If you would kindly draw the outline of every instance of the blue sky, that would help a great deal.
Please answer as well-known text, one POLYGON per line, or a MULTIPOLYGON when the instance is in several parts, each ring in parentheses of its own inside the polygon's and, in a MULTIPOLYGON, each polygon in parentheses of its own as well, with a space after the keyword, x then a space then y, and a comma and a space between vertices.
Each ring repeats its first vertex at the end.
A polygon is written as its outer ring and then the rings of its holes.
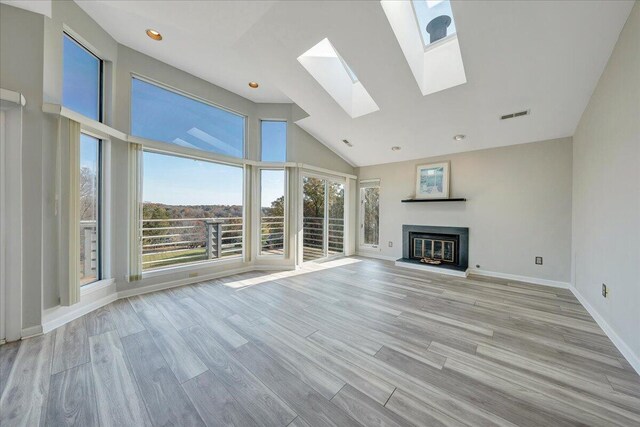
POLYGON ((63 98, 62 102, 64 106, 95 120, 99 120, 100 84, 100 61, 94 56, 80 46, 68 36, 64 34, 63 47, 63 53, 64 57, 63 66, 63 98))

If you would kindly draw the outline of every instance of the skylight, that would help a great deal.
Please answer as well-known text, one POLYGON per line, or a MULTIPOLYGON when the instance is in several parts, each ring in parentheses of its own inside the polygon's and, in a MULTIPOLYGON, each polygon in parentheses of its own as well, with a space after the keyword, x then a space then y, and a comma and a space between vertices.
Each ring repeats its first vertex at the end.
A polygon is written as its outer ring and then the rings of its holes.
POLYGON ((449 0, 412 0, 413 6, 423 43, 426 47, 456 33, 455 21, 449 0))
POLYGON ((361 116, 380 109, 359 80, 355 73, 326 37, 306 52, 297 58, 300 63, 334 100, 353 118, 361 116))
POLYGON ((406 1, 382 0, 381 4, 418 85, 423 95, 427 95, 459 85, 466 83, 466 77, 450 0, 418 0, 406 1))

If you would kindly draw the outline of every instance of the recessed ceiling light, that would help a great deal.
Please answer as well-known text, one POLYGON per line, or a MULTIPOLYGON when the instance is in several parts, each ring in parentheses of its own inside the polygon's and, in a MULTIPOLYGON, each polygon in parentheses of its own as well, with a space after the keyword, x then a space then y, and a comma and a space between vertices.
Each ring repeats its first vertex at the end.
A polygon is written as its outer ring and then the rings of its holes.
POLYGON ((390 149, 393 151, 397 151, 401 150, 401 147, 399 146, 394 146, 390 149))
POLYGON ((152 29, 147 29, 146 32, 147 36, 154 40, 159 41, 163 39, 162 35, 157 31, 152 29))
POLYGON ((452 138, 456 141, 461 141, 466 138, 466 135, 462 134, 457 134, 459 135, 456 135, 452 138))
POLYGON ((252 81, 248 83, 249 87, 255 89, 259 87, 259 84, 256 82, 252 81))

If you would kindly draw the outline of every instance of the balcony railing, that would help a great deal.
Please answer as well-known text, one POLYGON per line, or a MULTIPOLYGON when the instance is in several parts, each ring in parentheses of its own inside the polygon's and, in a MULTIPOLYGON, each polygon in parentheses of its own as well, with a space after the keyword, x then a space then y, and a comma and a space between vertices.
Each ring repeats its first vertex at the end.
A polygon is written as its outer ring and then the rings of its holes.
POLYGON ((328 255, 336 255, 344 252, 344 220, 341 218, 329 218, 328 223, 328 241, 327 254, 325 254, 324 244, 325 228, 325 222, 324 218, 318 217, 304 217, 303 222, 303 257, 305 261, 316 259, 328 255))
POLYGON ((143 270, 154 269, 174 265, 242 255, 243 245, 243 224, 242 217, 229 217, 227 218, 191 218, 169 219, 144 219, 142 229, 142 262, 143 270))
POLYGON ((284 255, 284 245, 285 225, 283 216, 263 216, 261 219, 261 231, 260 235, 261 245, 261 255, 284 255))
POLYGON ((97 279, 98 257, 97 222, 94 220, 82 220, 80 223, 80 277, 81 285, 93 282, 97 279))

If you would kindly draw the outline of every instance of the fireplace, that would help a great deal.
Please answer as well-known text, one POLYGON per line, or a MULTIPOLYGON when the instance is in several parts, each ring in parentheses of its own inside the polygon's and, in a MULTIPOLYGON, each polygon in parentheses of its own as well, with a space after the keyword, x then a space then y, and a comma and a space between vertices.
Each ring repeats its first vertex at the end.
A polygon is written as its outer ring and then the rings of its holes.
POLYGON ((426 266, 465 272, 468 267, 468 227, 452 227, 409 225, 403 225, 403 258, 399 262, 418 264, 426 266))

